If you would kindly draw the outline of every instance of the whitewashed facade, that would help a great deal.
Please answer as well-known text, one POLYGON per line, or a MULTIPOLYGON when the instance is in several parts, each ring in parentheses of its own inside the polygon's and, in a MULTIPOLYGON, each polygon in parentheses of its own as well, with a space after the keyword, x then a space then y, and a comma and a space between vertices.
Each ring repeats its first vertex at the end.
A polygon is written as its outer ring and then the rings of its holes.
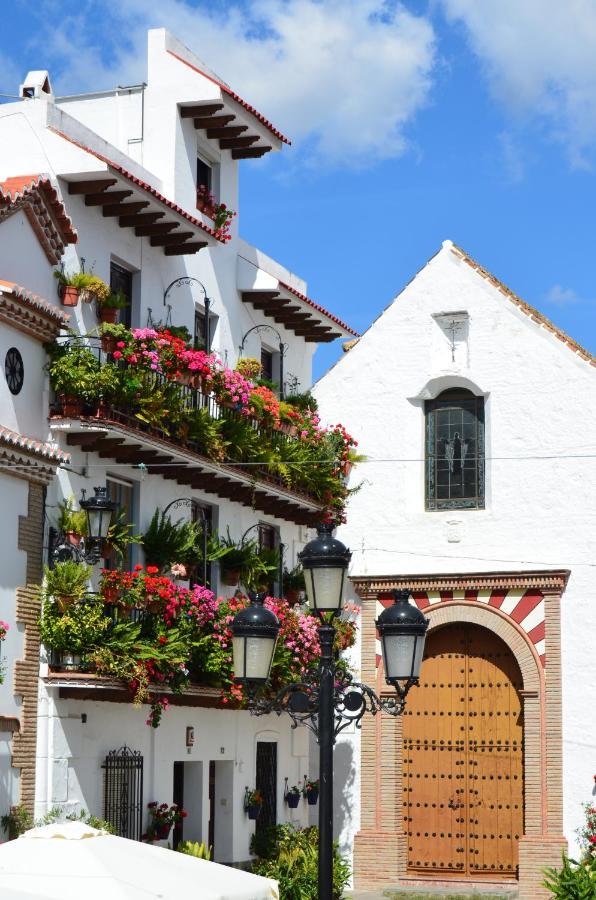
MULTIPOLYGON (((259 357, 263 349, 271 352, 274 378, 280 377, 280 340, 284 345, 284 383, 304 392, 311 384, 311 360, 317 341, 350 336, 351 330, 306 297, 306 283, 239 237, 238 170, 242 159, 281 149, 286 139, 256 111, 230 90, 176 39, 162 29, 149 32, 148 84, 103 93, 61 98, 54 97, 47 73, 31 72, 21 87, 23 101, 0 106, 0 183, 12 177, 43 173, 51 180, 76 228, 79 240, 66 248, 62 261, 67 272, 84 266, 109 283, 116 269, 130 280, 132 327, 168 321, 193 331, 209 297, 211 348, 231 367, 242 354, 259 357), (217 240, 211 220, 197 209, 196 189, 206 165, 210 169, 211 187, 218 200, 237 212, 228 244, 217 240), (158 240, 167 229, 142 232, 126 221, 140 211, 184 234, 187 247, 158 240), (118 195, 115 209, 88 200, 106 189, 118 195), (203 120, 215 114, 228 119, 208 130, 203 120), (167 287, 181 277, 197 281, 167 287), (223 129, 232 122, 231 138, 223 129)), ((42 656, 37 737, 36 815, 56 806, 102 815, 102 765, 107 753, 124 745, 142 753, 144 762, 143 800, 173 801, 174 763, 184 770, 185 838, 206 841, 214 827, 216 861, 246 862, 252 826, 243 809, 245 787, 254 787, 257 742, 277 743, 277 821, 308 819, 305 800, 294 813, 283 804, 285 778, 293 785, 309 772, 308 743, 304 729, 292 732, 284 718, 254 719, 248 713, 192 706, 172 706, 157 731, 146 727, 147 707, 136 709, 129 703, 101 701, 99 689, 50 672, 42 656), (195 746, 185 746, 188 727, 194 727, 195 746)), ((51 445, 69 456, 49 485, 45 500, 44 551, 47 555, 48 529, 59 501, 112 480, 131 493, 138 531, 145 530, 157 506, 162 509, 174 499, 189 497, 210 508, 215 527, 237 539, 256 523, 272 525, 285 549, 285 564, 290 569, 307 537, 304 519, 317 514, 317 504, 268 487, 261 510, 218 495, 206 485, 202 491, 146 471, 131 459, 129 465, 86 450, 76 440, 82 429, 74 422, 47 423, 50 395, 40 342, 32 349, 21 339, 26 378, 20 397, 0 394, 0 424, 51 445)), ((0 225, 0 279, 22 285, 60 309, 52 266, 36 251, 27 220, 15 215, 0 225)), ((22 560, 14 551, 15 517, 22 513, 25 495, 16 479, 5 494, 9 515, 2 519, 10 537, 2 545, 12 567, 6 578, 0 618, 9 618, 16 586, 27 583, 22 560)), ((0 802, 3 807, 18 800, 18 771, 9 765, 9 737, 0 732, 0 802)), ((93 331, 97 324, 93 307, 82 303, 70 310, 70 327, 82 335, 93 331)), ((0 713, 18 718, 18 695, 10 678, 0 690, 0 713)), ((23 655, 22 640, 15 626, 2 649, 11 665, 23 655)), ((215 465, 206 478, 222 474, 215 465)), ((252 483, 249 474, 237 484, 252 483)))
MULTIPOLYGON (((448 240, 344 356, 314 387, 323 418, 339 415, 367 459, 352 475, 352 485, 363 485, 349 502, 347 523, 337 533, 353 552, 350 575, 363 606, 362 675, 382 689, 384 682, 372 623, 381 608, 375 596, 391 588, 408 587, 430 618, 431 628, 479 625, 508 644, 523 674, 525 798, 517 870, 522 897, 543 896, 541 867, 558 864, 565 841, 576 849, 576 830, 583 821, 582 805, 593 797, 596 738, 591 713, 596 673, 591 637, 595 630, 594 539, 596 417, 593 410, 595 359, 448 240), (429 448, 425 421, 436 397, 451 389, 463 389, 482 402, 484 413, 484 493, 476 509, 455 503, 439 509, 429 504, 429 448)), ((399 730, 393 740, 378 722, 344 747, 355 799, 339 824, 345 846, 355 845, 355 884, 395 883, 406 876, 444 878, 448 874, 416 859, 406 805, 423 798, 415 781, 408 800, 399 730), (388 853, 369 862, 373 846, 388 847, 388 853)), ((439 717, 434 693, 411 699, 439 717)), ((430 843, 439 860, 439 837, 430 843)), ((505 876, 492 870, 494 882, 505 876)))

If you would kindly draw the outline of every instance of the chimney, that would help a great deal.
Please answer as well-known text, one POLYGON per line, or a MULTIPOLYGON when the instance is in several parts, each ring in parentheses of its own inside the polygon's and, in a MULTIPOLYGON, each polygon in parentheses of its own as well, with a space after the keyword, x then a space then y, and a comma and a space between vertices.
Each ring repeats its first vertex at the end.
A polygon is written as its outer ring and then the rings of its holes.
POLYGON ((45 94, 48 97, 53 97, 53 93, 50 82, 49 73, 45 70, 35 70, 28 73, 22 85, 20 85, 19 92, 20 97, 26 99, 35 99, 40 97, 45 94))

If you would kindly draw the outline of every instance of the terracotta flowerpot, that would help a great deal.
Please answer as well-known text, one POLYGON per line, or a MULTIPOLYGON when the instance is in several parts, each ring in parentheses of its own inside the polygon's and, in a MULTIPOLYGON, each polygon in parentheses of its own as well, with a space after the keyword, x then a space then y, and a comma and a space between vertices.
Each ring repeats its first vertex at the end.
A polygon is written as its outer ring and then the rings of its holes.
POLYGON ((300 793, 288 793, 286 796, 286 801, 290 809, 294 809, 298 807, 300 799, 300 793))
POLYGON ((103 399, 97 402, 95 413, 95 418, 103 419, 107 418, 108 407, 103 399))
POLYGON ((115 604, 118 599, 118 589, 115 587, 109 586, 111 587, 104 587, 103 592, 103 598, 106 603, 111 604, 115 604))
POLYGON ((293 605, 299 602, 300 596, 300 591, 296 589, 284 589, 284 597, 289 604, 293 605))
POLYGON ((61 613, 65 613, 75 602, 76 598, 73 596, 68 596, 64 596, 56 597, 56 603, 61 613))
POLYGON ((240 577, 240 570, 225 570, 221 572, 221 578, 223 583, 227 586, 232 586, 236 585, 239 581, 240 577))
POLYGON ((193 385, 194 375, 190 371, 186 371, 180 373, 177 379, 178 383, 187 386, 193 385))
POLYGON ((201 198, 197 198, 197 209, 202 212, 207 216, 212 219, 214 218, 214 210, 211 204, 206 200, 201 198))
POLYGON ((74 395, 60 394, 60 400, 62 407, 63 415, 66 417, 77 417, 82 414, 84 405, 81 399, 74 395))
POLYGON ((116 337, 108 335, 102 335, 101 340, 101 346, 102 350, 106 353, 112 354, 117 348, 117 341, 116 337))
POLYGON ((255 821, 258 817, 260 813, 261 809, 261 804, 248 804, 247 811, 249 820, 255 821))
POLYGON ((82 536, 72 531, 67 531, 64 536, 67 543, 74 547, 78 547, 80 544, 82 536))
POLYGON ((341 471, 342 475, 346 478, 349 476, 351 471, 353 467, 353 463, 349 462, 345 462, 341 467, 341 471))
POLYGON ((118 314, 118 309, 113 307, 107 307, 103 305, 99 305, 97 312, 99 321, 104 323, 115 324, 117 320, 118 314))
POLYGON ((75 307, 78 305, 79 297, 79 289, 73 286, 63 285, 60 293, 62 305, 66 307, 75 307))
POLYGON ((158 840, 167 840, 169 836, 171 828, 171 824, 156 823, 154 831, 155 837, 158 840))

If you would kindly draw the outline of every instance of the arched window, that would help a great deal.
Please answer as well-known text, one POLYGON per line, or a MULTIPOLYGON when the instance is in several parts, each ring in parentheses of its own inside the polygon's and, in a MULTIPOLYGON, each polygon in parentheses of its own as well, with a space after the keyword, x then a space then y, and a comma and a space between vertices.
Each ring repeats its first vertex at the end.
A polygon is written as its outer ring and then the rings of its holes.
POLYGON ((435 399, 426 403, 426 505, 427 510, 444 509, 473 509, 484 508, 484 399, 464 389, 451 389, 443 392, 435 399))

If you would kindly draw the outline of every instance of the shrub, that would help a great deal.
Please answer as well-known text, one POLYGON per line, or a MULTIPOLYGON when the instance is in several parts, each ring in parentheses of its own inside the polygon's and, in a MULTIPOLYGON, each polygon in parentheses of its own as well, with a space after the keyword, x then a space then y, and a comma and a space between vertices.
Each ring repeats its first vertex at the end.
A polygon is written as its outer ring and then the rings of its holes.
POLYGON ((596 859, 590 856, 586 858, 585 862, 579 863, 569 858, 563 853, 561 869, 549 868, 545 870, 545 879, 543 884, 551 893, 552 900, 596 900, 596 859))
MULTIPOLYGON (((268 835, 270 843, 263 842, 269 856, 258 858, 253 865, 253 873, 278 880, 280 889, 280 900, 312 900, 317 894, 318 859, 319 837, 317 827, 301 829, 288 825, 276 826, 275 832, 268 835)), ((345 858, 340 854, 336 844, 333 846, 333 900, 339 900, 350 878, 350 868, 345 858)), ((258 849, 259 845, 254 841, 250 848, 258 849)))
POLYGON ((212 855, 212 848, 208 846, 203 842, 182 841, 177 848, 177 851, 200 859, 204 859, 210 862, 212 855))

